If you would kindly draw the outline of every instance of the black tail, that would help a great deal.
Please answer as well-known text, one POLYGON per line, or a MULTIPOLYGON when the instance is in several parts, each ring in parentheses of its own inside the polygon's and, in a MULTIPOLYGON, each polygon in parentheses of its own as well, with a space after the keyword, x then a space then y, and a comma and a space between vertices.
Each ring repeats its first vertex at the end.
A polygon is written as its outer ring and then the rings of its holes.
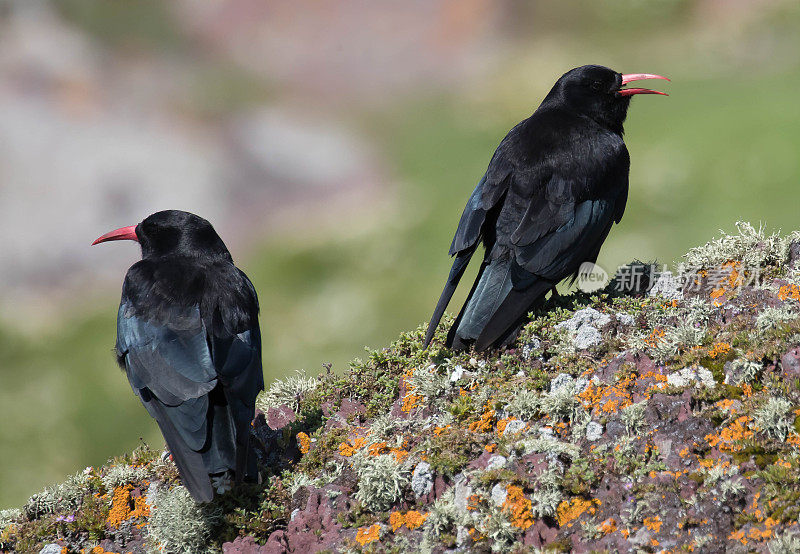
POLYGON ((431 319, 427 330, 424 342, 424 348, 428 347, 435 333, 436 329, 453 294, 474 252, 474 247, 458 253, 451 268, 449 276, 431 319))
POLYGON ((203 455, 189 446, 173 422, 169 408, 165 406, 155 397, 146 406, 158 424, 161 430, 173 459, 177 467, 184 485, 197 502, 209 502, 213 499, 214 493, 206 466, 203 459, 203 455))
POLYGON ((481 351, 493 346, 499 346, 506 342, 510 335, 514 334, 525 320, 528 313, 539 300, 554 286, 552 282, 545 280, 537 280, 523 290, 511 289, 481 331, 475 343, 475 350, 481 351))
POLYGON ((502 301, 512 288, 511 277, 512 259, 505 258, 485 259, 471 291, 457 320, 451 329, 447 343, 457 350, 465 349, 478 338, 483 329, 502 301))

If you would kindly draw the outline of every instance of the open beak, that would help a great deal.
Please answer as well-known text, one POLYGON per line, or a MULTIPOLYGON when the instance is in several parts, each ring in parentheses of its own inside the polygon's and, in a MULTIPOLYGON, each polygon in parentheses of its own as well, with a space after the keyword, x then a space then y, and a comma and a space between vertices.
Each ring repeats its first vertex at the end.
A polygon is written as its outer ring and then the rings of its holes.
MULTIPOLYGON (((660 79, 670 81, 667 77, 655 74, 638 73, 634 74, 623 74, 622 79, 621 86, 623 86, 630 82, 634 81, 650 79, 660 79)), ((621 96, 631 96, 637 94, 655 94, 668 96, 666 93, 654 90, 642 88, 630 88, 628 89, 620 89, 617 93, 621 96)))
POLYGON ((138 242, 138 238, 136 234, 136 225, 117 229, 109 232, 96 239, 91 245, 95 245, 103 242, 121 240, 132 240, 138 242))

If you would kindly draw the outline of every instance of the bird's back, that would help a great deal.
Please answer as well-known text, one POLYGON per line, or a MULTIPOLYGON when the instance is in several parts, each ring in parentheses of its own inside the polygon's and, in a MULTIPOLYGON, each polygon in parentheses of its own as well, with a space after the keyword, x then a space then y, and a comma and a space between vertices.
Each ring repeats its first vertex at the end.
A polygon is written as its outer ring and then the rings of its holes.
POLYGON ((189 258, 172 257, 168 259, 145 259, 133 265, 126 276, 118 319, 117 355, 134 390, 159 425, 187 486, 196 498, 207 501, 214 497, 208 475, 235 469, 238 478, 254 473, 254 459, 248 455, 249 426, 253 416, 256 395, 263 389, 260 334, 257 317, 258 303, 254 288, 243 272, 227 261, 203 262, 189 258))

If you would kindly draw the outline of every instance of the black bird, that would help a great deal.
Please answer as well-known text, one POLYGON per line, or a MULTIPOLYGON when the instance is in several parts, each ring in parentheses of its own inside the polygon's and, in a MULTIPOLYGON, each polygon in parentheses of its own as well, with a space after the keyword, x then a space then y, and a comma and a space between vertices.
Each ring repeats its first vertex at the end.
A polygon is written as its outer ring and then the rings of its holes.
POLYGON ((256 395, 264 388, 261 361, 261 342, 256 291, 247 276, 234 265, 228 249, 209 222, 191 213, 170 210, 154 213, 137 225, 118 229, 99 237, 93 244, 116 240, 135 240, 141 244, 142 259, 129 269, 124 281, 117 321, 116 356, 134 391, 159 426, 185 485, 195 499, 204 503, 213 499, 212 476, 220 476, 233 469, 237 481, 256 477, 255 456, 249 450, 250 425, 254 416, 256 395))
POLYGON ((613 223, 618 223, 623 215, 628 191, 629 155, 623 140, 623 125, 632 95, 638 94, 665 94, 649 89, 621 87, 634 80, 668 78, 651 74, 621 74, 602 66, 588 65, 570 70, 558 80, 533 115, 516 125, 501 142, 490 161, 487 171, 474 190, 465 207, 449 252, 455 259, 445 286, 430 322, 425 340, 427 346, 479 242, 484 244, 485 256, 471 291, 448 335, 447 345, 461 350, 473 344, 476 350, 507 345, 513 342, 527 315, 538 301, 559 282, 570 275, 576 276, 582 262, 594 262, 613 223))

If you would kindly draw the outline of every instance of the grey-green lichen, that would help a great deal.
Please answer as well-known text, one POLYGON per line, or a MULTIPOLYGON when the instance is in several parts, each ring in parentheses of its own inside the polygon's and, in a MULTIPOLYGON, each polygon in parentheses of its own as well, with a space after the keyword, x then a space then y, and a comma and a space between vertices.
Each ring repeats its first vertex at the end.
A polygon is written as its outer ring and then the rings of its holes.
POLYGON ((751 267, 763 267, 769 264, 783 264, 787 258, 790 245, 794 242, 800 240, 800 232, 795 231, 783 237, 777 232, 768 235, 762 225, 756 228, 751 223, 739 221, 736 225, 737 233, 731 234, 721 231, 721 236, 708 242, 702 246, 692 248, 684 257, 687 264, 694 267, 701 268, 717 267, 732 260, 741 261, 744 266, 751 267))
POLYGON ((770 397, 762 407, 755 411, 753 417, 756 426, 769 436, 783 442, 793 429, 793 418, 791 416, 794 405, 790 402, 782 398, 770 397))
POLYGON ((396 461, 394 456, 387 454, 382 454, 377 456, 364 456, 359 458, 356 463, 359 487, 355 497, 369 510, 375 512, 386 510, 402 497, 403 493, 410 486, 410 475, 408 469, 396 461))
POLYGON ((266 413, 271 408, 275 408, 284 405, 288 406, 296 412, 299 408, 299 403, 303 396, 315 390, 320 382, 315 378, 306 376, 302 371, 297 371, 295 375, 292 375, 283 379, 278 379, 273 382, 268 389, 259 394, 256 401, 256 407, 266 413))
POLYGON ((175 486, 170 489, 155 489, 148 497, 148 501, 151 505, 151 514, 147 530, 148 540, 153 550, 167 554, 183 554, 211 552, 215 551, 210 542, 212 528, 219 515, 213 508, 204 507, 193 500, 188 491, 182 486, 175 486))

